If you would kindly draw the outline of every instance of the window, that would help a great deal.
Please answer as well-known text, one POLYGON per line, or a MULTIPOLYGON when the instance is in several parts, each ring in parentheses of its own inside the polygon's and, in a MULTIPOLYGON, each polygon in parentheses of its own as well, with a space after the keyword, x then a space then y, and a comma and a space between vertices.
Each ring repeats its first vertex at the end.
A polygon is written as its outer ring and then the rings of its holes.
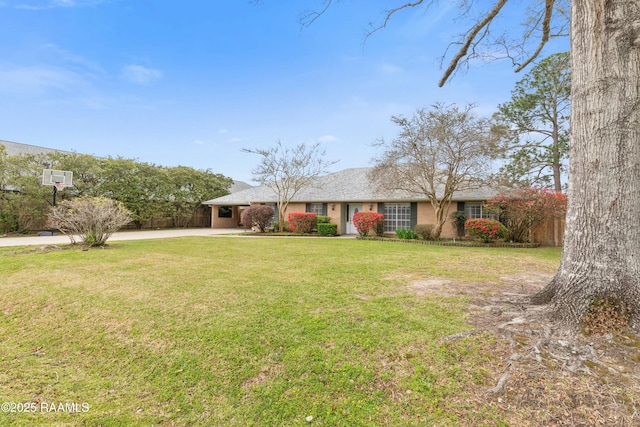
POLYGON ((310 213, 314 213, 319 216, 325 215, 324 214, 324 208, 323 203, 311 203, 307 204, 307 212, 310 213))
POLYGON ((465 215, 467 219, 483 218, 482 217, 482 203, 472 203, 469 202, 465 203, 465 215))
POLYGON ((399 203, 395 204, 389 203, 384 203, 384 232, 395 232, 398 228, 411 229, 411 203, 399 203))
POLYGON ((221 218, 232 218, 233 208, 232 206, 219 206, 218 209, 218 217, 221 218))
POLYGON ((465 202, 465 215, 467 219, 481 218, 485 218, 496 219, 495 215, 487 214, 484 210, 483 203, 479 202, 465 202))

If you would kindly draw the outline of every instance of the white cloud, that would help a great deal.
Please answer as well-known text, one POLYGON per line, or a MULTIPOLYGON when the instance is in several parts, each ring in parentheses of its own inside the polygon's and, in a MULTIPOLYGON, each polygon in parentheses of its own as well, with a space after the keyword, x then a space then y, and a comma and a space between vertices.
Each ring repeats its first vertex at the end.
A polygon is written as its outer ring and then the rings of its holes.
POLYGON ((339 141, 339 138, 333 135, 325 135, 319 138, 318 137, 318 141, 324 143, 329 143, 339 141))
POLYGON ((121 73, 122 78, 131 83, 142 85, 149 85, 156 82, 161 79, 163 75, 162 71, 138 65, 127 65, 122 68, 121 73))
POLYGON ((31 95, 41 94, 50 90, 62 90, 69 91, 80 86, 86 87, 90 84, 80 75, 74 72, 59 67, 49 66, 40 67, 34 66, 20 66, 16 67, 0 67, 0 92, 13 93, 31 95))
POLYGON ((244 141, 244 139, 238 137, 234 137, 230 139, 229 138, 229 142, 235 143, 244 141))
POLYGON ((223 129, 219 129, 218 132, 218 133, 222 134, 226 134, 230 131, 228 129, 222 128, 223 129))
POLYGON ((199 145, 203 145, 206 143, 203 141, 198 139, 194 141, 194 144, 199 145))

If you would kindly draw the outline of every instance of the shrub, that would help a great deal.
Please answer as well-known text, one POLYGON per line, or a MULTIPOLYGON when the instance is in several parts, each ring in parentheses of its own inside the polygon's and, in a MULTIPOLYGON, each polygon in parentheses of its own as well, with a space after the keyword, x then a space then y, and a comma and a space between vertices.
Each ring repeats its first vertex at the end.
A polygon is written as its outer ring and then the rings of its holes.
POLYGON ((75 237, 79 236, 82 242, 88 246, 103 246, 112 233, 131 221, 130 213, 121 202, 103 197, 83 197, 64 201, 57 206, 52 208, 48 216, 48 226, 57 229, 68 236, 74 245, 75 237))
POLYGON ((254 226, 258 228, 260 232, 265 232, 266 228, 272 223, 274 215, 274 210, 272 207, 264 205, 254 205, 244 210, 242 214, 241 223, 246 228, 251 228, 254 226))
POLYGON ((508 239, 515 242, 526 242, 531 240, 531 236, 537 226, 553 218, 563 218, 566 212, 567 198, 565 194, 542 188, 534 187, 515 189, 503 194, 499 194, 485 204, 486 210, 499 216, 505 223, 508 229, 508 239))
POLYGON ((417 224, 414 230, 415 232, 421 239, 426 240, 431 240, 432 238, 432 233, 434 228, 434 224, 417 224))
POLYGON ((300 212, 293 212, 288 215, 289 227, 292 232, 305 234, 311 232, 315 224, 316 220, 316 213, 300 212))
POLYGON ((318 234, 322 236, 333 236, 337 235, 337 224, 325 223, 318 223, 318 234))
POLYGON ((507 228, 501 223, 495 220, 479 218, 466 220, 465 229, 470 236, 480 238, 486 243, 490 243, 500 238, 506 238, 508 234, 507 228))
POLYGON ((366 236, 372 229, 378 237, 383 234, 384 228, 384 215, 376 212, 357 212, 353 217, 353 223, 356 229, 361 236, 366 236))
POLYGON ((330 223, 331 221, 331 217, 329 216, 320 216, 320 215, 316 217, 316 222, 317 224, 330 223))
POLYGON ((0 211, 0 233, 6 233, 16 231, 18 230, 18 221, 17 217, 13 214, 9 212, 5 211, 0 211))
POLYGON ((464 237, 465 231, 466 215, 464 211, 454 211, 450 216, 456 229, 456 234, 457 232, 458 237, 464 237))
POLYGON ((418 238, 418 236, 414 231, 409 229, 400 228, 396 230, 396 235, 399 239, 408 240, 414 240, 418 238))

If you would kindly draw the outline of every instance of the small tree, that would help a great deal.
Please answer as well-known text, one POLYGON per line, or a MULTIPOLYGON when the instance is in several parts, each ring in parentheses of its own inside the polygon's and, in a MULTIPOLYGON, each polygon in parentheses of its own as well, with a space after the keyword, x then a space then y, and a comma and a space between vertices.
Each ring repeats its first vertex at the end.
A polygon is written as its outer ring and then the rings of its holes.
POLYGON ((261 155, 261 163, 252 171, 254 180, 271 188, 276 195, 280 232, 284 231, 284 221, 285 213, 290 202, 300 190, 311 185, 315 178, 327 172, 327 168, 336 162, 328 162, 324 160, 325 151, 320 151, 318 143, 310 146, 300 144, 294 148, 285 148, 279 140, 274 148, 266 149, 243 149, 242 152, 261 155))
POLYGON ((563 193, 540 188, 532 187, 533 188, 517 189, 495 196, 484 205, 488 212, 498 215, 505 223, 509 232, 507 239, 516 242, 529 242, 532 234, 537 226, 551 219, 565 217, 567 198, 563 193))
POLYGON ((75 239, 77 235, 86 246, 102 246, 112 234, 124 225, 131 221, 131 215, 121 202, 102 197, 83 197, 64 201, 50 211, 48 218, 48 226, 59 230, 70 238, 72 244, 75 244, 75 239))
POLYGON ((384 228, 384 215, 376 212, 357 212, 353 217, 353 223, 360 236, 366 236, 372 229, 378 237, 383 234, 384 228))
POLYGON ((242 225, 246 228, 250 228, 254 226, 258 227, 260 232, 265 232, 266 228, 272 224, 274 215, 274 210, 270 206, 262 205, 254 205, 256 206, 251 206, 243 211, 241 221, 242 225))

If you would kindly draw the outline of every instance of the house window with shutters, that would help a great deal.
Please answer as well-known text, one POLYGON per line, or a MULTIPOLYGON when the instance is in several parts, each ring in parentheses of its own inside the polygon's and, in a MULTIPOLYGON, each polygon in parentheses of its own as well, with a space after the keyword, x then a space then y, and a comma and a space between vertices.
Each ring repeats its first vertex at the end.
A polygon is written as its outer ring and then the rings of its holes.
POLYGON ((321 216, 326 215, 327 210, 326 205, 325 203, 307 203, 306 208, 306 212, 310 213, 314 213, 319 216, 321 216))

